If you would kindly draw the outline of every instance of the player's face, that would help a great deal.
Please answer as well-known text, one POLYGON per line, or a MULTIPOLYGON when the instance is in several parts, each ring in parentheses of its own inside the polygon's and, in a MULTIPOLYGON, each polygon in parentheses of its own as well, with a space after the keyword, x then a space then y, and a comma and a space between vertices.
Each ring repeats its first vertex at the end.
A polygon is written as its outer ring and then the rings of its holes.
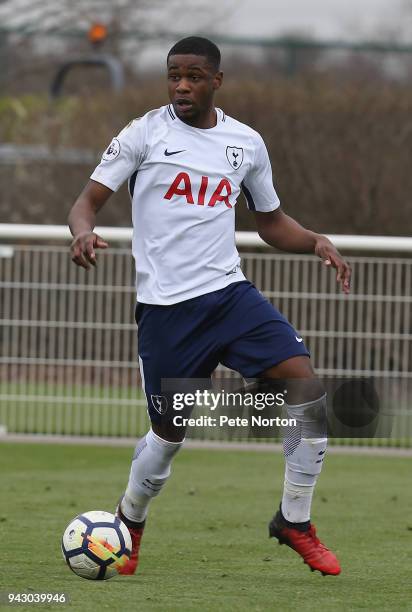
POLYGON ((205 57, 196 55, 171 55, 168 61, 168 91, 170 100, 178 117, 187 123, 194 124, 200 119, 208 114, 213 108, 213 100, 215 91, 221 86, 223 76, 221 72, 215 72, 205 57))

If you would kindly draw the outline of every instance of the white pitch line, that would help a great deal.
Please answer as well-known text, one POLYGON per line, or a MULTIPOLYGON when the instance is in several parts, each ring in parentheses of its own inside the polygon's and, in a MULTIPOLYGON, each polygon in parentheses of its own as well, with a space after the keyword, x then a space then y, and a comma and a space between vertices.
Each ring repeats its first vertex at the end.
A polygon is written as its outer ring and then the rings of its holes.
MULTIPOLYGON (((82 445, 119 447, 134 447, 137 439, 125 437, 73 436, 38 434, 0 434, 0 442, 13 443, 30 443, 53 444, 82 445)), ((185 449, 210 450, 269 452, 276 452, 283 453, 283 444, 271 443, 229 442, 213 441, 185 440, 185 449)), ((404 457, 412 457, 412 448, 369 447, 365 446, 335 446, 329 445, 327 453, 345 455, 358 455, 404 457)))

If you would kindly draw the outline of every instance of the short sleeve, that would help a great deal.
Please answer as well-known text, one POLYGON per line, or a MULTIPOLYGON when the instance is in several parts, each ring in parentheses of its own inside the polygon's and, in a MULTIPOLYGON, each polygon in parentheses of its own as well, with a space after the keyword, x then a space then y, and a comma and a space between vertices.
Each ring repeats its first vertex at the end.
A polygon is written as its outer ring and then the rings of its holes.
POLYGON ((249 210, 263 212, 270 212, 276 209, 281 205, 273 184, 272 170, 270 160, 265 144, 261 136, 257 133, 255 143, 255 155, 253 164, 242 182, 241 187, 246 199, 249 210))
POLYGON ((103 153, 100 164, 96 168, 90 177, 93 180, 103 184, 113 191, 117 191, 124 182, 137 170, 143 159, 146 147, 146 138, 145 121, 142 119, 135 119, 124 128, 117 137, 113 138, 107 149, 103 153))

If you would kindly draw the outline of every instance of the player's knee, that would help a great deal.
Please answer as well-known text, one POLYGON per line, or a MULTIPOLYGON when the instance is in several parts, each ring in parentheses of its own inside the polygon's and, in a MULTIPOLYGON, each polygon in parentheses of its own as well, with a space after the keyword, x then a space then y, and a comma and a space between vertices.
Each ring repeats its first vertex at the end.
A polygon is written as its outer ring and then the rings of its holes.
MULTIPOLYGON (((294 403, 290 402, 289 393, 285 407, 289 418, 294 420, 296 424, 301 426, 302 430, 302 437, 325 437, 327 432, 327 396, 322 387, 316 389, 323 392, 312 400, 299 403, 294 403), (322 429, 317 429, 318 425, 322 429)), ((313 387, 313 393, 315 390, 313 387)))
POLYGON ((284 361, 277 365, 267 370, 262 374, 262 378, 266 381, 273 380, 274 383, 282 381, 287 394, 287 400, 289 404, 301 404, 315 400, 324 395, 325 391, 322 383, 316 376, 309 357, 305 356, 297 356, 284 361))
POLYGON ((157 436, 166 441, 177 443, 183 442, 185 437, 186 427, 179 427, 175 426, 171 420, 165 420, 159 423, 152 422, 151 425, 153 431, 157 436))

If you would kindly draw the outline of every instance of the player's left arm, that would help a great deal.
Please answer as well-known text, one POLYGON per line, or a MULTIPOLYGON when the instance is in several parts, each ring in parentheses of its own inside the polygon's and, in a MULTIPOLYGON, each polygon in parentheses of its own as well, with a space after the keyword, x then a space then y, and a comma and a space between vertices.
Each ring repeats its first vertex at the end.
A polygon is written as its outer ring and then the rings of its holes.
POLYGON ((318 234, 303 227, 297 222, 286 214, 279 208, 270 212, 254 212, 259 235, 267 244, 281 250, 289 252, 315 254, 320 258, 326 266, 331 266, 337 270, 337 281, 341 283, 342 289, 347 295, 350 291, 351 269, 349 265, 339 253, 334 245, 326 236, 318 234))

